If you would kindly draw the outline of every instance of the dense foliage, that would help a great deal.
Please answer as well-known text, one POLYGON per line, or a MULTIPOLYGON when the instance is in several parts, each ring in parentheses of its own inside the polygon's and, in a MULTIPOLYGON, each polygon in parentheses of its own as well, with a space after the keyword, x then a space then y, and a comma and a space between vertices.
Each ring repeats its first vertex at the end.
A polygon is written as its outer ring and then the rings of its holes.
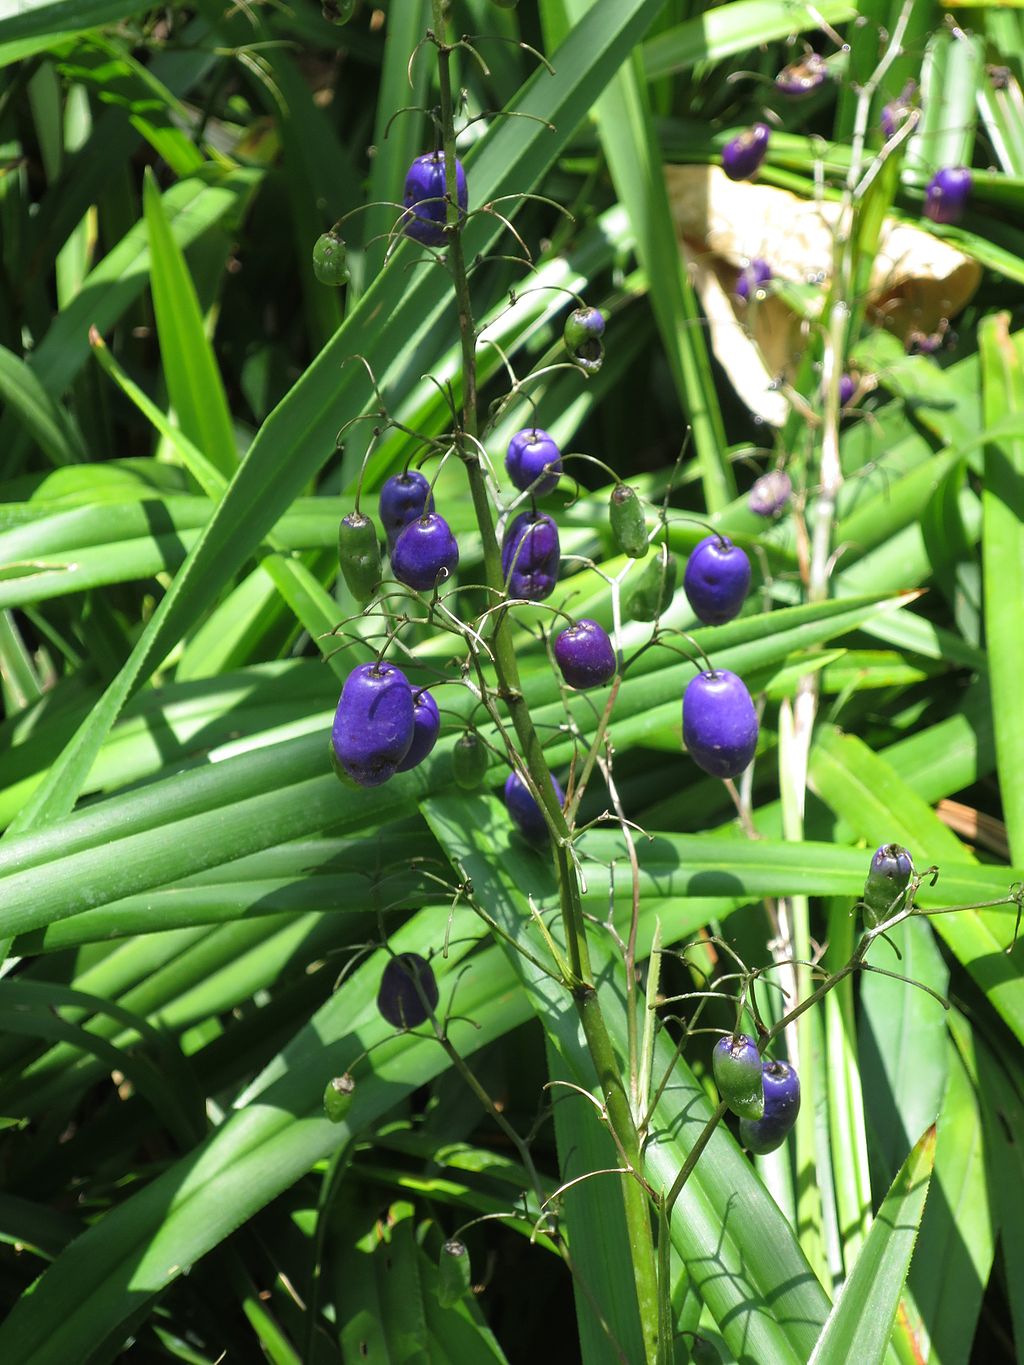
POLYGON ((1013 1361, 1024 1353, 1024 987, 1016 925, 1024 890, 1024 12, 1002 3, 948 11, 927 0, 730 0, 419 0, 141 5, 129 0, 42 0, 0 12, 0 942, 1 1359, 38 1365, 117 1360, 743 1362, 1013 1361))

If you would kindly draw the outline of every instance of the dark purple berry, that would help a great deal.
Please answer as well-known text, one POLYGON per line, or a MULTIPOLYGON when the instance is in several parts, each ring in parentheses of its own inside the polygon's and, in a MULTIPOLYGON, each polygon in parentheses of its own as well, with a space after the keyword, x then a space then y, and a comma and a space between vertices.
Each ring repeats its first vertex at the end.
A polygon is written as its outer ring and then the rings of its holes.
POLYGON ((747 768, 755 752, 759 728, 756 712, 749 692, 740 678, 728 670, 719 669, 698 674, 688 683, 683 700, 683 738, 687 751, 702 770, 719 778, 736 778, 747 768))
POLYGON ((898 96, 883 107, 880 117, 880 128, 886 140, 892 139, 912 111, 914 97, 917 90, 917 82, 911 79, 907 82, 898 96))
MULTIPOLYGON (((403 199, 407 212, 403 217, 403 230, 407 236, 426 245, 442 246, 446 238, 447 207, 444 156, 441 152, 424 153, 414 160, 406 176, 403 199)), ((468 191, 465 173, 460 161, 456 160, 456 183, 458 207, 461 217, 465 215, 468 205, 468 191)))
POLYGON ((780 1147, 794 1127, 800 1107, 800 1083, 795 1069, 784 1061, 766 1061, 763 1065, 764 1113, 759 1120, 740 1118, 739 1133, 741 1144, 754 1154, 764 1155, 780 1147))
POLYGON ((453 573, 459 563, 459 550, 457 542, 447 522, 438 513, 429 513, 407 524, 399 535, 391 552, 391 566, 394 576, 401 582, 419 591, 428 591, 453 573))
POLYGON ((407 754, 412 743, 414 727, 412 692, 407 678, 397 667, 384 663, 368 663, 357 666, 346 678, 332 727, 332 746, 338 762, 354 781, 365 788, 380 785, 392 777, 407 754))
POLYGON ((754 258, 744 269, 737 278, 734 290, 735 294, 745 302, 749 301, 750 297, 756 295, 761 287, 772 279, 773 273, 768 262, 760 258, 754 258))
POLYGON ((562 466, 561 453, 553 438, 544 430, 536 427, 518 431, 509 442, 505 464, 512 483, 521 490, 531 489, 536 496, 541 496, 552 491, 557 485, 562 466))
POLYGON ((890 843, 880 847, 873 856, 862 898, 867 926, 872 927, 890 916, 909 883, 914 871, 913 862, 908 851, 898 844, 890 843))
MULTIPOLYGON (((504 798, 508 814, 523 836, 531 843, 541 843, 546 839, 548 830, 541 808, 518 773, 513 770, 505 781, 504 798)), ((564 805, 565 794, 552 774, 551 784, 560 805, 564 805)))
POLYGON ((435 510, 429 483, 423 474, 416 470, 411 469, 387 479, 381 489, 379 499, 379 514, 387 538, 389 549, 393 547, 399 533, 412 521, 426 513, 435 510))
POLYGON ((397 772, 408 771, 416 767, 428 756, 435 746, 440 730, 440 713, 436 702, 429 691, 413 689, 413 738, 408 752, 398 767, 397 772))
POLYGON ((502 543, 502 569, 510 596, 532 600, 543 600, 553 591, 557 578, 560 560, 560 547, 557 526, 550 516, 523 512, 506 528, 502 543))
POLYGON ((820 87, 828 77, 828 67, 823 57, 815 52, 810 52, 803 58, 784 67, 778 74, 775 81, 777 89, 786 96, 797 97, 803 96, 820 87))
POLYGON ((727 1035, 719 1040, 713 1051, 713 1073, 721 1098, 738 1117, 749 1119, 760 1119, 764 1114, 765 1101, 762 1073, 762 1060, 754 1040, 745 1035, 727 1035))
POLYGON ((410 951, 391 957, 382 974, 376 1005, 383 1018, 394 1028, 406 1030, 416 1028, 427 1020, 439 1002, 439 991, 432 968, 422 956, 410 951))
POLYGON ((722 167, 728 178, 734 181, 743 181, 753 177, 763 162, 767 151, 771 132, 770 128, 765 123, 755 123, 752 127, 728 141, 722 149, 722 167))
POLYGON ((566 682, 578 690, 602 686, 611 680, 616 670, 616 659, 611 640, 602 625, 584 617, 560 633, 555 640, 554 649, 555 659, 566 682))
POLYGON ((972 176, 969 169, 962 167, 941 168, 927 185, 924 214, 930 220, 938 224, 951 224, 959 222, 965 211, 972 187, 972 176))
POLYGON ((767 472, 756 480, 748 496, 748 505, 751 511, 760 516, 770 517, 783 510, 788 504, 792 494, 792 481, 784 470, 776 469, 767 472))
POLYGON ((839 402, 841 408, 845 408, 852 400, 857 390, 857 381, 850 375, 845 373, 841 375, 839 383, 839 402))
POLYGON ((708 625, 723 624, 733 619, 741 609, 750 585, 751 567, 746 553, 726 537, 715 534, 702 539, 690 554, 684 574, 684 590, 692 608, 700 621, 708 625))

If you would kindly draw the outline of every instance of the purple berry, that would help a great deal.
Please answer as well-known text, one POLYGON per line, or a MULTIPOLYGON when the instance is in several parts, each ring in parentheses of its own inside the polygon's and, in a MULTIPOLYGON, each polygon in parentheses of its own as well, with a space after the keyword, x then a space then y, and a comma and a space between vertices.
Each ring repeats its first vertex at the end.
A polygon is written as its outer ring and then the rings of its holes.
POLYGON ((726 537, 714 534, 702 539, 690 554, 684 576, 684 590, 694 612, 703 624, 720 625, 732 620, 741 609, 750 585, 751 567, 746 553, 726 537))
POLYGON ((430 754, 436 743, 440 729, 440 713, 436 702, 429 691, 413 689, 413 738, 408 752, 397 768, 398 773, 408 771, 416 767, 430 754))
POLYGON ((398 537, 391 552, 391 566, 394 576, 403 583, 419 591, 431 591, 437 583, 453 573, 459 562, 459 546, 447 522, 439 514, 429 513, 407 524, 398 537))
POLYGON ((356 667, 346 678, 332 727, 332 748, 339 764, 354 781, 365 787, 379 786, 391 778, 410 749, 414 731, 414 707, 409 682, 400 669, 386 663, 367 663, 356 667))
POLYGON ((541 496, 552 491, 557 485, 562 466, 561 453, 553 438, 544 430, 535 427, 521 430, 514 435, 509 443, 505 464, 512 483, 520 490, 532 489, 535 496, 541 496))
POLYGON ((406 1030, 417 1027, 427 1020, 439 1002, 439 991, 433 971, 428 961, 418 954, 407 952, 391 957, 382 974, 377 1000, 377 1008, 386 1021, 395 1028, 406 1030))
POLYGON ((616 659, 611 640, 602 626, 591 619, 583 618, 561 632, 555 640, 554 655, 563 677, 568 684, 579 690, 602 686, 611 680, 616 670, 616 659))
POLYGON ((771 517, 784 509, 788 504, 792 494, 792 483, 790 477, 784 470, 776 469, 767 472, 756 480, 748 496, 748 505, 751 511, 760 516, 771 517))
POLYGON ((698 674, 688 683, 683 700, 683 738, 686 749, 701 769, 710 775, 722 778, 736 778, 747 768, 755 752, 759 728, 756 712, 749 692, 740 678, 728 670, 719 669, 698 674))
POLYGON ((912 110, 914 97, 917 90, 917 82, 911 79, 907 82, 898 96, 883 107, 880 117, 880 127, 883 135, 887 141, 893 138, 912 110))
POLYGON ((744 269, 737 279, 734 289, 734 293, 745 302, 774 276, 769 263, 760 258, 754 258, 744 269))
POLYGON ((738 1117, 758 1120, 763 1116, 765 1100, 762 1073, 762 1060, 754 1040, 744 1034, 723 1036, 714 1047, 712 1057, 714 1078, 721 1097, 738 1117))
POLYGON ((510 596, 532 600, 542 600, 552 593, 557 579, 560 559, 560 547, 557 526, 550 516, 522 512, 506 529, 502 543, 502 569, 510 596))
POLYGON ((770 127, 763 123, 755 123, 752 127, 728 141, 722 149, 722 166, 727 177, 734 181, 743 181, 753 177, 763 162, 767 151, 771 133, 770 127))
MULTIPOLYGON (((547 825, 540 807, 522 778, 513 770, 505 781, 504 798, 508 814, 523 836, 531 843, 542 843, 547 837, 547 825)), ((560 805, 564 805, 565 795, 556 779, 551 775, 551 783, 560 805)))
MULTIPOLYGON (((403 230, 407 236, 426 245, 439 246, 445 244, 446 234, 447 209, 444 155, 440 152, 424 153, 414 160, 407 173, 404 190, 404 203, 408 212, 403 217, 403 230)), ((460 161, 456 160, 456 183, 458 207, 461 215, 465 215, 468 205, 468 191, 465 173, 460 161)))
POLYGON ((803 58, 784 67, 778 74, 775 81, 776 87, 783 94, 793 97, 801 97, 820 87, 828 77, 828 67, 823 57, 815 52, 810 52, 803 58))
POLYGON ((398 535, 411 521, 435 509, 429 483, 423 474, 416 470, 411 469, 387 479, 381 489, 379 497, 379 514, 388 541, 389 549, 393 547, 398 535))
POLYGON ((739 1132, 741 1144, 754 1154, 764 1155, 780 1147, 794 1127, 800 1107, 800 1083, 795 1069, 784 1061, 765 1061, 763 1066, 764 1112, 760 1119, 740 1119, 739 1132))
POLYGON ((839 402, 841 408, 845 408, 852 400, 857 390, 857 381, 850 375, 845 373, 841 375, 839 383, 839 402))
POLYGON ((924 209, 925 217, 938 224, 950 224, 959 222, 965 211, 972 187, 972 176, 969 169, 962 167, 941 168, 928 184, 924 209))

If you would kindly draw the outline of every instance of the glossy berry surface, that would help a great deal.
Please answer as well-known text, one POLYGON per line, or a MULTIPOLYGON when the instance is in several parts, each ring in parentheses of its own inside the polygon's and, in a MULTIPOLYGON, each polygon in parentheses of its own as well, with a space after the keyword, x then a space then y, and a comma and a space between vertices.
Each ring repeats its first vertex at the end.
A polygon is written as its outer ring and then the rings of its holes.
POLYGON ((828 76, 828 67, 823 57, 819 53, 811 52, 801 60, 787 65, 778 73, 775 83, 779 92, 792 97, 800 97, 808 94, 822 85, 828 76))
POLYGON ((401 582, 419 591, 429 591, 453 573, 459 562, 459 550, 457 542, 447 522, 438 513, 428 513, 407 525, 398 536, 391 553, 391 566, 394 576, 401 582))
POLYGON ((733 619, 740 611, 749 589, 751 574, 750 562, 745 552, 726 537, 711 534, 699 542, 689 556, 684 575, 684 590, 694 612, 702 623, 710 625, 722 624, 733 619))
POLYGON ((557 485, 562 466, 561 453, 553 438, 544 430, 536 427, 524 429, 516 433, 509 442, 505 463, 511 481, 519 490, 531 489, 536 496, 541 496, 552 491, 557 485))
POLYGON ((755 708, 749 692, 740 678, 728 670, 698 673, 688 684, 683 699, 683 736, 685 747, 697 765, 710 775, 722 778, 737 778, 748 766, 755 752, 759 728, 755 708))
POLYGON ((972 188, 972 176, 969 169, 961 167, 940 169, 928 184, 923 214, 930 220, 938 224, 951 224, 959 222, 965 212, 972 188))
POLYGON ((406 755, 412 743, 414 727, 412 694, 408 680, 400 669, 385 663, 368 663, 357 666, 346 678, 332 727, 332 747, 340 765, 356 783, 365 787, 379 786, 391 778, 406 755))
POLYGON ((424 1023, 438 1004, 440 994, 431 965, 421 956, 410 951, 391 957, 382 974, 376 1005, 380 1013, 389 1024, 398 1029, 413 1029, 424 1023))
POLYGON ((800 1083, 795 1069, 784 1061, 766 1061, 763 1065, 764 1113, 760 1119, 752 1120, 740 1118, 739 1133, 741 1144, 754 1154, 764 1155, 780 1147, 794 1127, 800 1106, 800 1083))
POLYGON ((758 1119, 763 1116, 765 1105, 764 1089, 762 1077, 762 1060, 754 1040, 745 1035, 727 1035, 718 1041, 712 1053, 714 1079, 722 1100, 726 1102, 733 1113, 742 1118, 758 1119))
POLYGON ((397 768, 397 772, 406 772, 418 766, 432 751, 437 741, 440 730, 440 715, 437 703, 429 691, 413 689, 413 738, 408 752, 397 768))
POLYGON ((748 505, 751 511, 760 516, 771 517, 782 511, 788 504, 792 495, 792 482, 785 470, 777 469, 769 471, 757 479, 753 485, 748 496, 748 505))
POLYGON ((608 634, 600 624, 590 619, 582 618, 559 634, 554 643, 554 655, 565 682, 579 690, 601 686, 610 681, 616 670, 615 652, 608 634))
POLYGON ((435 510, 429 483, 425 476, 417 470, 410 469, 387 479, 381 488, 379 499, 379 514, 387 539, 389 548, 393 547, 399 533, 412 521, 426 513, 435 510))
POLYGON ((734 290, 735 294, 741 299, 746 302, 757 295, 758 290, 772 279, 772 271, 770 265, 761 258, 754 258, 742 272, 737 279, 734 290))
MULTIPOLYGON (((547 836, 547 826, 540 807, 522 778, 513 769, 506 780, 504 788, 504 800, 508 814, 524 838, 535 844, 543 843, 547 836)), ((560 805, 564 805, 565 795, 556 779, 552 775, 551 783, 560 805)))
POLYGON ((521 513, 506 529, 502 542, 502 569, 510 596, 530 600, 543 600, 553 591, 558 575, 560 560, 560 545, 557 527, 550 516, 521 513))
POLYGON ((458 786, 464 790, 471 791, 477 789, 482 783, 490 765, 489 752, 483 742, 475 731, 469 730, 462 734, 453 747, 452 754, 454 777, 458 786))
MULTIPOLYGON (((403 199, 407 212, 403 219, 403 230, 406 235, 425 245, 440 246, 445 243, 447 211, 444 156, 439 152, 422 154, 414 160, 406 176, 403 199)), ((456 160, 456 186, 458 207, 462 216, 468 208, 468 189, 465 173, 460 161, 456 160)))
POLYGON ((313 250, 313 260, 314 274, 319 282, 326 285, 339 286, 348 281, 349 275, 345 243, 333 230, 318 237, 313 250))
POLYGON ((376 529, 371 519, 358 512, 352 512, 345 516, 339 524, 338 550, 339 566, 349 590, 360 605, 364 605, 373 597, 381 583, 381 558, 376 529))
POLYGON ((569 351, 574 352, 589 342, 603 337, 606 324, 603 314, 596 307, 584 306, 572 311, 568 316, 563 329, 563 341, 569 351))
POLYGON ((912 859, 907 849, 895 843, 890 843, 879 847, 872 859, 862 898, 866 922, 871 927, 890 916, 898 899, 908 886, 914 870, 912 859))
POLYGON ((752 127, 728 141, 722 149, 722 166, 727 177, 734 181, 742 181, 753 177, 765 159, 770 139, 770 128, 765 123, 755 123, 752 127))

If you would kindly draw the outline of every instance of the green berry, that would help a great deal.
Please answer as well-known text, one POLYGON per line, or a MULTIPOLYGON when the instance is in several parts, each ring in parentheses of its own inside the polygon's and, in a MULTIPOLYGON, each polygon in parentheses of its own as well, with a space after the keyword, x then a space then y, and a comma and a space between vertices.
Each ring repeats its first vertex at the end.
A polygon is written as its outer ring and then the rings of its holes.
POLYGON ((476 790, 482 783, 490 765, 490 758, 488 749, 475 731, 470 730, 463 733, 456 742, 452 751, 454 775, 457 786, 468 791, 476 790))
POLYGON ((331 1123, 338 1123, 344 1121, 351 1106, 355 1084, 353 1077, 346 1073, 341 1076, 332 1078, 328 1083, 324 1092, 323 1105, 325 1115, 331 1123))
POLYGON ((440 1255, 438 1269, 437 1297, 442 1307, 451 1307, 467 1294, 471 1284, 471 1271, 469 1254, 465 1245, 460 1240, 452 1239, 445 1242, 440 1255))
POLYGON ((656 555, 643 569, 624 601, 624 610, 629 617, 635 620, 646 622, 654 621, 666 611, 674 596, 677 576, 677 562, 668 550, 667 546, 663 543, 658 546, 656 555))
POLYGON ((649 548, 645 518, 639 497, 634 489, 627 484, 619 483, 614 487, 610 500, 610 519, 613 541, 618 551, 634 559, 646 558, 649 548))
POLYGON ((319 236, 313 248, 313 262, 314 272, 319 282, 326 285, 339 286, 347 282, 349 278, 346 256, 345 242, 332 230, 319 236))
POLYGON ((322 7, 322 15, 325 20, 339 26, 345 25, 353 16, 356 6, 356 0, 323 0, 322 7))
POLYGON ((375 526, 371 519, 359 512, 353 512, 344 517, 339 526, 338 550, 339 564, 347 586, 355 599, 362 606, 371 600, 380 586, 382 575, 380 547, 375 526))
POLYGON ((900 897, 907 887, 913 874, 913 863, 909 852, 897 843, 882 845, 876 852, 871 863, 862 898, 866 923, 870 928, 890 917, 900 897))
POLYGON ((722 1100, 726 1102, 733 1113, 742 1118, 757 1120, 763 1117, 765 1104, 761 1057, 753 1040, 745 1035, 727 1035, 719 1040, 713 1051, 713 1074, 722 1100))

